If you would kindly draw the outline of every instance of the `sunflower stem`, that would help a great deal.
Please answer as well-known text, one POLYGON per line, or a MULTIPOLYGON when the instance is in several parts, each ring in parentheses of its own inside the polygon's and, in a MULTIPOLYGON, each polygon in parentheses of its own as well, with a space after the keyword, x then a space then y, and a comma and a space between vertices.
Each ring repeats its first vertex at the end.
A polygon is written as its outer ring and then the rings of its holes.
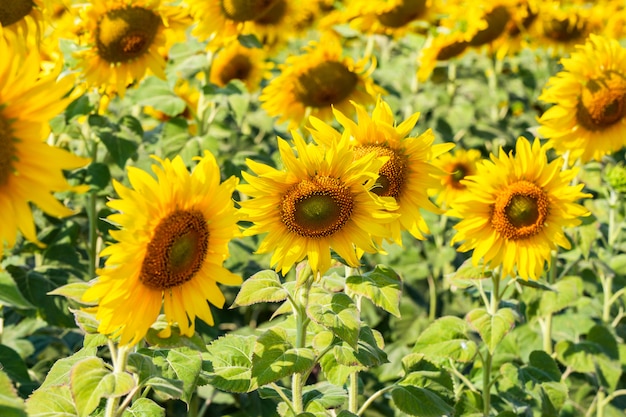
MULTIPOLYGON (((97 231, 97 192, 95 189, 89 191, 87 208, 86 206, 88 219, 89 237, 89 245, 88 249, 89 263, 89 279, 95 278, 98 260, 97 257, 97 242, 98 238, 97 231)), ((92 146, 90 155, 92 165, 97 160, 98 144, 97 140, 92 141, 92 146)))
MULTIPOLYGON (((550 355, 553 355, 552 333, 553 314, 551 312, 546 315, 541 322, 542 333, 543 343, 543 347, 544 351, 550 355)), ((550 285, 555 282, 556 274, 556 268, 558 249, 552 252, 552 257, 549 270, 547 276, 547 280, 550 285)))
MULTIPOLYGON (((491 352, 487 349, 483 358, 483 389, 482 393, 483 401, 483 415, 487 417, 490 415, 491 409, 491 399, 490 395, 491 385, 491 380, 492 362, 493 356, 491 352)), ((493 286, 487 306, 486 306, 490 315, 493 316, 497 313, 500 301, 500 287, 501 273, 499 269, 496 269, 492 276, 492 280, 493 286)))
MULTIPOLYGON (((306 310, 308 305, 310 289, 313 283, 310 266, 307 262, 305 267, 300 272, 300 276, 296 278, 299 287, 293 304, 293 311, 296 323, 296 348, 301 348, 305 347, 306 341, 306 336, 309 320, 306 314, 306 310)), ((294 373, 292 377, 292 397, 293 409, 296 415, 304 411, 303 400, 303 388, 304 382, 303 373, 294 373)))

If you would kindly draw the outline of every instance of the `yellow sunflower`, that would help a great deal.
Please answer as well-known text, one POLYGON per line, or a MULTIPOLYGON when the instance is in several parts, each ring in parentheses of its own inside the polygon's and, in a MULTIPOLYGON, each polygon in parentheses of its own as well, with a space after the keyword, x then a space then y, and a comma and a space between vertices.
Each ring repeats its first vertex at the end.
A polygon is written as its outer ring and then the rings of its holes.
POLYGON ((329 121, 332 117, 332 106, 344 113, 353 114, 353 108, 349 101, 354 101, 363 105, 374 104, 376 96, 385 92, 382 88, 376 85, 370 76, 376 67, 372 58, 364 58, 357 62, 350 58, 344 56, 339 37, 326 33, 319 42, 312 41, 305 49, 305 54, 289 56, 283 64, 279 65, 280 74, 269 83, 262 91, 260 98, 263 107, 270 116, 279 116, 278 122, 290 121, 290 127, 295 128, 303 121, 308 113, 321 119, 329 121))
POLYGON ((75 213, 54 199, 52 192, 71 190, 62 171, 85 166, 89 161, 58 148, 45 144, 49 131, 48 121, 63 111, 70 101, 66 96, 73 86, 73 80, 70 76, 58 79, 59 71, 42 75, 40 71, 40 58, 34 49, 22 60, 23 40, 12 34, 6 34, 0 25, 0 111, 0 259, 5 242, 10 247, 14 246, 18 231, 29 241, 42 245, 37 239, 36 230, 30 202, 51 216, 62 217, 75 213))
POLYGON ((498 158, 492 154, 490 159, 478 163, 476 175, 468 176, 463 181, 467 187, 467 195, 457 198, 451 205, 450 216, 462 218, 454 227, 457 232, 451 243, 463 242, 457 250, 464 252, 473 249, 472 260, 476 266, 482 258, 490 268, 502 267, 502 276, 513 275, 517 269, 517 275, 524 279, 539 279, 545 264, 550 264, 551 252, 559 246, 569 249, 571 246, 562 229, 580 224, 579 216, 587 216, 590 212, 574 201, 592 196, 581 191, 585 184, 570 185, 578 170, 573 169, 560 170, 564 162, 561 157, 549 162, 546 155, 547 147, 535 139, 532 145, 527 139, 521 137, 517 140, 515 157, 512 152, 508 156, 501 148, 498 158))
POLYGON ((428 38, 418 57, 418 66, 417 77, 420 82, 424 82, 428 80, 435 69, 440 62, 446 62, 454 58, 462 56, 468 49, 468 36, 463 32, 457 30, 449 31, 446 29, 440 28, 437 34, 428 38))
POLYGON ((468 191, 467 186, 462 180, 468 176, 475 175, 477 162, 481 159, 481 152, 475 149, 466 150, 462 149, 458 149, 453 153, 444 153, 432 162, 441 169, 440 180, 440 186, 432 190, 431 194, 436 195, 436 200, 437 204, 445 204, 448 206, 459 197, 467 195, 468 191))
POLYGON ((116 93, 123 96, 129 85, 144 78, 148 71, 161 78, 165 78, 165 57, 171 45, 178 40, 184 39, 184 31, 191 22, 184 8, 162 5, 160 0, 93 0, 89 8, 81 9, 87 48, 76 54, 84 77, 88 84, 108 93, 116 93))
POLYGON ((0 2, 0 26, 4 27, 5 33, 12 32, 19 38, 31 40, 35 40, 35 42, 29 42, 28 47, 36 46, 42 36, 45 23, 44 7, 48 2, 44 0, 11 0, 0 2))
POLYGON ((296 154, 286 141, 278 139, 279 152, 285 168, 280 170, 250 160, 246 162, 256 176, 243 172, 243 177, 249 183, 240 185, 239 190, 251 198, 241 202, 241 211, 245 219, 254 224, 243 233, 247 235, 265 234, 257 252, 262 253, 272 252, 271 264, 285 275, 295 263, 307 258, 315 276, 322 275, 331 267, 331 249, 338 253, 349 266, 358 267, 360 255, 364 252, 377 252, 373 239, 388 237, 389 232, 385 225, 398 216, 388 211, 398 209, 391 197, 380 197, 368 191, 375 185, 379 170, 384 161, 372 153, 356 160, 347 136, 335 142, 328 148, 305 143, 303 137, 292 131, 296 154))
MULTIPOLYGON (((434 133, 429 129, 417 137, 408 137, 419 117, 419 113, 415 113, 399 125, 395 124, 393 114, 389 105, 379 98, 371 117, 363 106, 354 103, 358 119, 358 124, 336 109, 335 117, 344 128, 344 132, 350 136, 355 158, 371 153, 388 159, 378 172, 379 177, 372 192, 380 196, 393 197, 399 206, 397 212, 399 216, 396 220, 388 224, 394 241, 401 245, 401 230, 406 230, 417 239, 424 239, 423 233, 429 233, 429 229, 420 212, 420 208, 437 213, 441 211, 429 200, 428 190, 439 186, 439 169, 429 162, 455 145, 450 143, 434 145, 434 133)), ((340 138, 341 134, 319 119, 310 118, 311 132, 316 141, 330 147, 333 140, 340 138)))
POLYGON ((210 72, 210 80, 212 83, 222 87, 226 86, 229 82, 235 79, 241 80, 246 86, 249 92, 255 92, 260 88, 260 84, 268 67, 265 60, 266 54, 261 48, 249 48, 244 46, 237 41, 234 41, 223 49, 220 50, 212 62, 210 72))
POLYGON ((128 177, 133 189, 114 181, 114 187, 121 199, 109 201, 108 206, 119 212, 107 217, 121 229, 110 233, 118 241, 104 249, 101 254, 108 257, 104 268, 98 271, 98 278, 82 297, 85 302, 98 302, 96 317, 99 321, 99 332, 120 338, 120 344, 135 344, 142 339, 163 308, 168 324, 178 323, 182 334, 189 336, 194 334, 194 321, 197 316, 211 326, 214 322, 209 304, 222 308, 226 300, 217 284, 239 285, 242 279, 221 266, 229 254, 228 243, 238 232, 237 224, 238 216, 232 200, 232 194, 238 182, 234 176, 220 184, 220 171, 215 158, 207 151, 190 174, 179 156, 172 160, 155 158, 161 164, 152 166, 156 179, 146 172, 134 167, 128 168, 128 177))
POLYGON ((539 120, 541 125, 538 132, 551 140, 549 142, 559 153, 570 152, 572 162, 579 158, 583 163, 592 160, 600 160, 603 156, 621 149, 626 143, 626 50, 616 40, 598 36, 592 34, 584 45, 580 45, 570 57, 562 60, 563 70, 549 79, 546 87, 539 98, 554 105, 545 112, 539 120))

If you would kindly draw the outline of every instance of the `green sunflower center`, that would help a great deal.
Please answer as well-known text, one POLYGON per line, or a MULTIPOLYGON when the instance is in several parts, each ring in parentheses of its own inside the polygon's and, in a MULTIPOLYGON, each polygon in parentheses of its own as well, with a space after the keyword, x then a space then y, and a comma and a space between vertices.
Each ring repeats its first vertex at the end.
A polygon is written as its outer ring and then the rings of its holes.
POLYGON ((491 223, 493 228, 503 236, 506 240, 516 240, 528 238, 537 234, 543 227, 546 221, 549 211, 549 200, 546 193, 538 186, 528 181, 522 180, 510 185, 506 190, 499 193, 493 208, 491 223))
POLYGON ((306 106, 317 108, 321 108, 342 102, 345 99, 353 92, 357 85, 359 79, 357 75, 345 67, 342 63, 334 61, 327 61, 319 64, 298 77, 295 88, 295 94, 299 101, 306 106))
POLYGON ((559 42, 566 42, 575 40, 582 37, 586 24, 578 15, 572 15, 571 16, 559 19, 560 18, 553 18, 544 20, 543 25, 544 34, 549 38, 559 42))
POLYGON ((392 9, 377 16, 380 23, 389 28, 399 28, 407 24, 421 16, 426 11, 426 0, 405 0, 392 9))
POLYGON ((477 32, 469 42, 470 45, 475 46, 483 45, 491 42, 497 39, 504 32, 508 22, 509 22, 511 15, 505 6, 497 6, 484 16, 484 18, 487 24, 487 27, 477 32))
POLYGON ((154 231, 154 235, 148 245, 140 275, 140 281, 149 288, 164 290, 181 285, 191 280, 201 268, 207 253, 209 241, 209 231, 207 223, 201 211, 191 210, 187 211, 179 210, 171 213, 160 222, 154 231))
POLYGON ((355 148, 355 157, 359 158, 374 151, 377 156, 387 156, 389 158, 379 170, 379 177, 374 188, 370 191, 382 197, 390 196, 395 198, 399 197, 403 189, 407 174, 407 161, 405 156, 390 148, 382 145, 366 145, 364 146, 359 146, 355 148))
POLYGON ((230 59, 221 69, 218 75, 220 81, 224 86, 233 79, 246 80, 251 72, 253 67, 252 63, 249 57, 243 54, 237 54, 230 59))
POLYGON ((32 0, 13 0, 9 1, 3 1, 0 7, 0 24, 5 27, 13 24, 21 20, 30 13, 35 5, 32 0))
POLYGON ((283 196, 280 207, 281 220, 288 230, 305 238, 317 238, 330 236, 342 229, 351 217, 354 206, 354 199, 348 187, 339 179, 325 176, 315 176, 315 177, 301 181, 290 188, 283 196))
POLYGON ((607 128, 623 119, 626 115, 626 78, 620 74, 614 73, 609 73, 603 78, 588 81, 583 90, 577 106, 577 119, 582 126, 588 130, 595 131, 607 128))
POLYGON ((129 7, 121 9, 111 10, 102 17, 97 26, 96 33, 96 44, 99 57, 110 63, 123 63, 137 58, 143 55, 152 45, 162 21, 159 15, 150 10, 139 7, 129 7))
POLYGON ((0 115, 0 187, 4 186, 8 181, 10 177, 14 172, 13 164, 16 158, 16 150, 15 141, 9 121, 4 118, 0 115))
POLYGON ((275 25, 279 23, 284 19, 286 15, 287 5, 285 0, 275 0, 262 14, 254 19, 254 22, 261 25, 275 25))
POLYGON ((269 7, 273 6, 276 0, 221 0, 220 3, 221 9, 227 19, 237 22, 242 22, 254 20, 267 11, 269 7))

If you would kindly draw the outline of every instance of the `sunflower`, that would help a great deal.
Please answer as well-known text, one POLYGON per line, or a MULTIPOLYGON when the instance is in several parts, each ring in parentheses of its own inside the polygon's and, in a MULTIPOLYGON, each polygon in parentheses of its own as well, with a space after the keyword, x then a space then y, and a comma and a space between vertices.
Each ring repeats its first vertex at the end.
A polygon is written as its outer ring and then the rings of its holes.
POLYGON ((224 306, 225 298, 217 284, 240 285, 242 278, 226 270, 222 264, 229 254, 228 243, 238 232, 237 224, 238 216, 232 200, 232 194, 238 182, 234 176, 220 184, 220 171, 215 158, 207 151, 190 174, 179 155, 174 160, 154 158, 161 164, 151 166, 156 178, 135 167, 128 168, 128 177, 133 189, 114 181, 114 187, 121 199, 109 201, 108 206, 119 212, 107 217, 121 229, 110 233, 118 241, 104 249, 101 254, 108 257, 104 268, 98 271, 98 278, 82 297, 85 302, 98 302, 96 317, 99 321, 98 332, 120 338, 120 344, 135 344, 143 338, 163 308, 168 324, 178 323, 182 334, 188 336, 194 334, 194 321, 196 316, 210 325, 214 323, 209 304, 219 307, 224 306))
MULTIPOLYGON (((379 98, 371 117, 363 106, 354 103, 358 119, 358 124, 336 109, 335 117, 344 128, 344 132, 350 135, 355 158, 372 153, 380 157, 389 158, 379 170, 379 177, 372 192, 380 196, 393 197, 399 206, 397 212, 400 216, 388 225, 393 240, 401 244, 401 230, 406 230, 417 239, 424 239, 423 233, 429 233, 428 227, 420 212, 420 208, 437 213, 441 211, 429 199, 427 191, 439 185, 438 175, 440 170, 430 163, 431 159, 438 156, 452 148, 454 144, 443 144, 433 145, 435 134, 429 129, 417 137, 408 137, 419 117, 419 113, 415 113, 399 125, 395 125, 393 114, 389 105, 379 98)), ((332 140, 336 140, 342 135, 319 119, 310 118, 311 132, 315 140, 327 146, 332 145, 332 140)))
POLYGON ((434 70, 440 62, 446 62, 452 59, 462 56, 468 49, 468 36, 463 32, 457 30, 449 31, 441 27, 437 34, 428 38, 418 57, 418 66, 417 77, 420 82, 424 82, 428 80, 434 70))
POLYGON ((63 111, 70 101, 66 96, 73 86, 73 80, 70 76, 58 79, 59 71, 46 74, 40 74, 40 57, 32 48, 27 55, 23 56, 24 39, 17 38, 13 33, 4 34, 4 29, 0 26, 0 78, 0 219, 0 259, 6 242, 10 248, 14 246, 18 231, 28 240, 42 246, 37 239, 36 230, 30 203, 32 203, 51 216, 62 217, 75 213, 61 204, 52 196, 53 192, 71 190, 62 171, 85 166, 89 161, 58 148, 45 144, 49 131, 48 121, 63 111))
POLYGON ((319 42, 312 41, 301 55, 289 56, 283 64, 279 65, 280 74, 269 83, 262 91, 260 98, 263 107, 270 116, 279 116, 278 122, 290 121, 290 127, 297 127, 304 119, 307 113, 324 120, 331 120, 333 106, 344 113, 353 113, 353 108, 349 101, 353 100, 363 105, 374 104, 376 95, 384 93, 383 89, 375 84, 370 76, 375 68, 375 61, 368 57, 356 62, 351 58, 343 57, 343 50, 338 37, 326 33, 319 42))
POLYGON ((244 46, 237 41, 235 41, 219 51, 213 60, 210 71, 210 80, 212 83, 222 87, 226 86, 229 82, 235 79, 241 80, 246 86, 249 92, 257 91, 264 76, 265 70, 269 67, 265 62, 266 53, 261 48, 249 48, 244 46))
POLYGON ((165 78, 165 57, 171 45, 178 40, 184 39, 184 31, 190 23, 184 8, 161 5, 160 0, 94 0, 89 8, 81 9, 86 33, 85 37, 88 48, 76 54, 82 71, 87 83, 108 93, 116 93, 123 97, 128 85, 144 78, 148 70, 160 78, 165 78))
POLYGON ((570 57, 562 60, 563 70, 549 79, 546 87, 539 98, 554 105, 545 112, 539 120, 541 125, 538 132, 551 140, 549 142, 559 153, 570 152, 572 162, 579 158, 583 163, 592 160, 600 160, 603 156, 621 149, 626 142, 626 51, 616 40, 598 36, 592 34, 584 45, 580 45, 570 57))
POLYGON ((0 2, 0 26, 4 27, 6 33, 11 32, 20 38, 37 41, 27 44, 29 48, 37 44, 40 39, 41 39, 46 20, 44 11, 47 1, 41 0, 13 0, 0 2))
POLYGON ((359 159, 355 159, 355 154, 349 145, 347 136, 335 142, 328 148, 305 143, 303 137, 292 131, 297 155, 286 141, 278 139, 279 150, 285 169, 279 170, 250 160, 246 162, 256 177, 243 171, 242 176, 249 183, 239 186, 240 191, 252 198, 241 202, 241 211, 245 219, 253 223, 243 234, 248 235, 266 234, 258 249, 258 253, 272 252, 271 264, 285 275, 297 261, 307 258, 315 276, 322 275, 331 267, 331 249, 337 252, 349 266, 358 267, 361 252, 377 252, 373 238, 385 238, 389 233, 384 224, 391 222, 397 216, 389 211, 398 208, 391 197, 380 197, 368 191, 374 186, 384 160, 371 153, 359 159))
POLYGON ((462 180, 468 176, 475 175, 477 162, 481 159, 481 152, 475 149, 466 150, 462 149, 458 149, 453 153, 444 153, 432 162, 440 169, 442 174, 440 176, 440 186, 432 190, 431 194, 436 195, 436 203, 441 205, 445 203, 448 206, 459 197, 467 195, 468 191, 467 186, 462 180))
POLYGON ((450 215, 462 218, 454 227, 457 231, 451 243, 463 242, 457 249, 462 252, 473 250, 472 259, 475 266, 482 258, 490 268, 502 267, 502 276, 513 275, 515 268, 522 279, 539 279, 546 263, 550 265, 551 251, 560 246, 569 250, 571 246, 562 229, 580 224, 579 216, 587 216, 590 212, 574 201, 592 196, 581 191, 585 184, 570 185, 578 170, 573 169, 560 170, 564 162, 560 157, 548 163, 546 153, 547 147, 535 139, 532 145, 527 139, 521 137, 517 140, 515 157, 512 152, 508 155, 501 149, 498 157, 491 155, 490 160, 478 162, 476 175, 468 176, 462 181, 467 187, 467 195, 457 198, 451 205, 450 215))

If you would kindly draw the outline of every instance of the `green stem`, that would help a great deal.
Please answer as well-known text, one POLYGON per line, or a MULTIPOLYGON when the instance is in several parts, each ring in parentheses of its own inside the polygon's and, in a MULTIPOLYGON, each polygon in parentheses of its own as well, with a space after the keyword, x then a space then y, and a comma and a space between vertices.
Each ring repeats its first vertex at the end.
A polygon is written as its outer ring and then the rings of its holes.
POLYGON ((596 412, 596 417, 604 417, 604 409, 606 404, 605 401, 605 395, 606 395, 604 391, 600 390, 597 395, 596 412))
POLYGON ((429 320, 433 322, 436 318, 437 302, 437 293, 436 282, 432 275, 429 274, 427 278, 428 285, 429 291, 429 320))
POLYGON ((361 416, 373 402, 385 393, 396 387, 396 386, 397 385, 393 384, 385 387, 377 391, 368 398, 363 404, 356 414, 359 416, 361 416))
MULTIPOLYGON (((309 320, 306 314, 310 289, 313 283, 310 266, 307 264, 301 273, 300 277, 297 277, 297 282, 300 286, 295 297, 292 305, 296 323, 296 339, 295 348, 301 348, 305 347, 307 330, 309 320)), ((292 393, 293 409, 296 415, 304 411, 303 398, 303 373, 294 373, 292 377, 292 393)))
MULTIPOLYGON (((88 219, 89 239, 88 255, 89 257, 89 267, 88 271, 90 279, 95 278, 98 260, 97 243, 98 239, 97 230, 97 190, 90 190, 88 197, 88 202, 86 207, 88 219)), ((96 162, 97 158, 98 145, 98 141, 94 139, 90 155, 92 164, 96 162)))
POLYGON ((612 303, 611 301, 612 297, 612 291, 613 275, 606 275, 600 270, 599 276, 601 280, 603 292, 603 308, 602 319, 604 323, 609 323, 610 319, 610 310, 612 303))
MULTIPOLYGON (((543 343, 543 350, 551 356, 553 352, 552 335, 552 330, 553 316, 552 311, 546 315, 541 322, 543 343)), ((554 284, 556 277, 556 267, 558 252, 553 250, 552 257, 549 272, 548 270, 547 279, 549 284, 554 284)))
MULTIPOLYGON (((125 346, 121 346, 116 349, 113 343, 109 340, 109 347, 111 354, 113 365, 113 374, 122 373, 126 371, 127 361, 132 348, 125 346)), ((108 397, 104 417, 116 417, 121 415, 130 402, 125 401, 122 407, 119 407, 120 397, 108 397)), ((130 392, 130 396, 134 395, 134 392, 130 392)))
POLYGON ((349 379, 349 388, 348 393, 349 391, 348 406, 348 411, 355 414, 357 413, 358 405, 358 372, 356 371, 350 374, 349 379))
MULTIPOLYGON (((488 347, 483 358, 483 390, 482 394, 483 398, 483 413, 485 417, 489 417, 491 410, 491 396, 490 398, 491 381, 492 361, 493 357, 488 347)), ((495 316, 497 313, 500 301, 500 285, 501 275, 499 270, 495 270, 492 276, 493 287, 490 296, 489 302, 487 306, 488 311, 491 316, 495 316)))

